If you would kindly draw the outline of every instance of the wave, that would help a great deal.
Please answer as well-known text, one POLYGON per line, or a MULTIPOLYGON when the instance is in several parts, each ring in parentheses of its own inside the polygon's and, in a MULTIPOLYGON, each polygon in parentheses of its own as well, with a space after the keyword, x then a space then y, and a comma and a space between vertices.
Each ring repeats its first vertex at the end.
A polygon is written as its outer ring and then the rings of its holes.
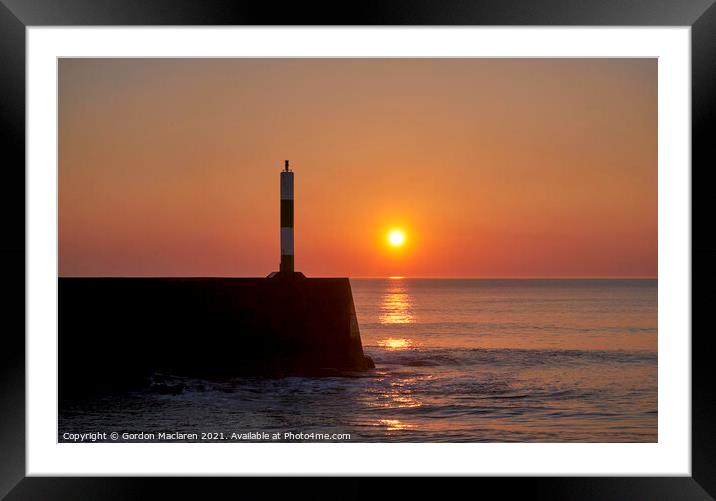
POLYGON ((412 330, 418 328, 425 331, 459 333, 470 335, 478 335, 501 331, 518 332, 537 332, 604 333, 657 333, 657 329, 653 327, 608 325, 589 327, 560 324, 543 324, 508 322, 468 322, 453 321, 447 322, 403 323, 389 324, 378 322, 369 322, 361 323, 361 330, 384 330, 388 329, 395 330, 408 329, 412 330))
POLYGON ((613 351, 579 350, 521 349, 459 348, 420 348, 394 349, 377 346, 364 346, 365 351, 380 365, 393 365, 413 367, 460 366, 478 365, 507 366, 523 367, 528 366, 552 366, 584 364, 656 364, 658 353, 646 351, 613 351))

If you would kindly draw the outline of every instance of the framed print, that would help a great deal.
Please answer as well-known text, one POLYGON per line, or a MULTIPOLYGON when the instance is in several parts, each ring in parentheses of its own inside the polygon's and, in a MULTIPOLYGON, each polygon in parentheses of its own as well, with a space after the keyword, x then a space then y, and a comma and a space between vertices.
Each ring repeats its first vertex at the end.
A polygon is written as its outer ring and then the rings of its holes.
POLYGON ((710 130, 716 69, 716 8, 709 2, 592 2, 577 10, 568 2, 544 2, 539 13, 520 2, 428 5, 409 3, 357 9, 350 18, 309 7, 276 12, 244 4, 148 2, 142 6, 3 2, 2 8, 3 102, 5 158, 3 268, 7 292, 6 317, 17 321, 5 329, 1 493, 10 499, 123 498, 150 487, 189 489, 184 479, 145 480, 134 477, 357 476, 468 476, 506 492, 564 498, 708 499, 714 496, 714 412, 709 380, 710 337, 698 321, 713 303, 711 232, 695 230, 706 221, 703 173, 714 161, 710 130))

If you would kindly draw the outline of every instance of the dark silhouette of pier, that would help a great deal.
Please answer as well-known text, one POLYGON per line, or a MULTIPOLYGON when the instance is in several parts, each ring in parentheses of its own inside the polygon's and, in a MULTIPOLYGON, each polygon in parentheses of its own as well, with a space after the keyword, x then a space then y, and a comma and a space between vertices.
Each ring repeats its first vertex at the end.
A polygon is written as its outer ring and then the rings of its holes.
POLYGON ((269 377, 345 375, 373 367, 372 360, 364 355, 349 280, 345 278, 305 278, 298 275, 292 277, 264 278, 60 278, 58 295, 59 361, 60 397, 94 391, 121 389, 144 385, 152 373, 210 377, 261 376, 269 377))

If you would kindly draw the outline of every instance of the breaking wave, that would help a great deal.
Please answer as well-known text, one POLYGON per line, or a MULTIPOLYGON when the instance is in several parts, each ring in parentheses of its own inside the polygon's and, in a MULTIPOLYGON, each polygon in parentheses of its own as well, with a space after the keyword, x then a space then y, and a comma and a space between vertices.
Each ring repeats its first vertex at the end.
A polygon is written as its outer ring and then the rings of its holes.
POLYGON ((546 350, 542 349, 495 349, 473 348, 466 349, 456 348, 413 348, 397 350, 375 346, 366 346, 365 350, 377 364, 418 367, 487 365, 498 366, 553 366, 583 364, 651 364, 657 362, 657 354, 653 352, 643 351, 546 350))

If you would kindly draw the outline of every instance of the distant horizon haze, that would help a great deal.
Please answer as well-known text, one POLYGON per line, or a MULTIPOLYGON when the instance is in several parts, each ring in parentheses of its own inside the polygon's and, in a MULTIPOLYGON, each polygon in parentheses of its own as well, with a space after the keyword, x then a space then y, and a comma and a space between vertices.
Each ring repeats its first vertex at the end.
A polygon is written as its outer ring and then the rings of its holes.
MULTIPOLYGON (((630 281, 649 280, 654 281, 658 280, 658 276, 648 277, 630 277, 626 276, 616 277, 505 277, 492 277, 488 276, 482 277, 440 276, 368 276, 322 275, 320 276, 306 276, 306 278, 347 278, 357 280, 450 280, 477 281, 571 281, 630 281)), ((187 275, 60 275, 61 278, 151 278, 159 279, 166 278, 204 279, 263 278, 259 275, 187 275)))

